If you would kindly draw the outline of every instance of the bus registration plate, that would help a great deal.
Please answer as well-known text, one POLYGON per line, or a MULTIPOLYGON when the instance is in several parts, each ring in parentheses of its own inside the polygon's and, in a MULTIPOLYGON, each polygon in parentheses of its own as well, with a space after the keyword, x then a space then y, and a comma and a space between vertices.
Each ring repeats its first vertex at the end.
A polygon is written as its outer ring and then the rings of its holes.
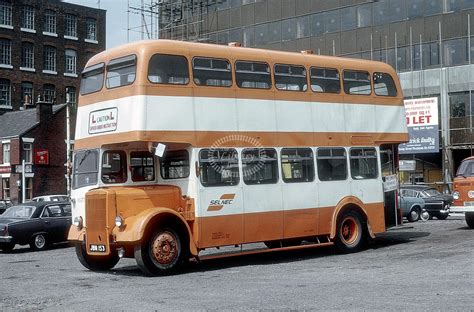
POLYGON ((106 248, 105 245, 103 245, 91 244, 90 247, 90 252, 106 252, 106 248))

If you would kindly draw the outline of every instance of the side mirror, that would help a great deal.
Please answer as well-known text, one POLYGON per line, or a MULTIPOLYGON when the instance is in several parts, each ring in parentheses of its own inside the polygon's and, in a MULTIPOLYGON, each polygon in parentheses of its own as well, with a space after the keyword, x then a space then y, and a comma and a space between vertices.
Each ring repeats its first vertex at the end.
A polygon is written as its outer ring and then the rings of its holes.
POLYGON ((155 149, 155 155, 161 158, 162 157, 163 157, 166 147, 166 145, 161 143, 158 143, 158 144, 155 149))

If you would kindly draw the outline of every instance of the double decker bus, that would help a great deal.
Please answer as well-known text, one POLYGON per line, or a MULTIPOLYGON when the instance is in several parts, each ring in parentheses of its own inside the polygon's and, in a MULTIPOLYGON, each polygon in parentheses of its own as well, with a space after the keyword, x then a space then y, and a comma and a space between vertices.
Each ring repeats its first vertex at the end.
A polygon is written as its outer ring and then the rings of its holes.
POLYGON ((91 58, 82 74, 74 149, 72 189, 73 221, 68 238, 75 243, 78 260, 90 270, 107 270, 113 268, 121 257, 135 258, 139 268, 148 276, 170 273, 191 258, 202 259, 202 250, 235 245, 235 253, 257 252, 246 248, 252 243, 263 243, 259 252, 333 245, 344 252, 358 252, 367 239, 400 222, 393 182, 397 172, 397 145, 408 140, 402 92, 396 73, 389 65, 379 62, 314 55, 310 53, 292 53, 245 48, 236 44, 228 46, 161 40, 132 43, 105 51, 91 58))

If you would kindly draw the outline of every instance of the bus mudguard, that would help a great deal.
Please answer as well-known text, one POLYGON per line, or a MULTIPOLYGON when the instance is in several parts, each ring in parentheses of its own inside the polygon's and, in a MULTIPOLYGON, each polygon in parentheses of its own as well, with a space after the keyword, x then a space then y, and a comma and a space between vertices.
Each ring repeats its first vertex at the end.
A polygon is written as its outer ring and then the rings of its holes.
POLYGON ((349 210, 353 209, 359 212, 362 216, 367 224, 367 230, 371 238, 375 238, 375 236, 370 225, 367 212, 364 208, 364 205, 360 199, 353 196, 349 196, 342 199, 335 207, 331 223, 332 224, 331 228, 330 239, 333 240, 336 235, 337 223, 337 219, 341 212, 345 210, 349 210))

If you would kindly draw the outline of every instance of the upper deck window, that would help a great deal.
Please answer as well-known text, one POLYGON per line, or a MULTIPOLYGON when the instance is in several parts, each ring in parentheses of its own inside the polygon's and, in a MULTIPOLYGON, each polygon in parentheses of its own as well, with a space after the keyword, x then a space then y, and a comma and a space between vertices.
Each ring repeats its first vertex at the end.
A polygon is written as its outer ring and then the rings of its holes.
POLYGON ((341 86, 340 85, 340 78, 339 73, 337 69, 327 68, 320 68, 312 67, 310 70, 311 89, 315 92, 330 93, 340 93, 341 86))
POLYGON ((163 84, 174 84, 183 85, 189 83, 189 76, 188 63, 187 59, 183 56, 175 55, 155 54, 151 58, 148 69, 148 78, 152 83, 163 84))
POLYGON ((107 66, 106 87, 110 89, 110 88, 114 88, 132 84, 135 80, 136 74, 136 65, 137 59, 136 55, 129 55, 121 58, 113 59, 109 62, 107 66))
POLYGON ((230 64, 228 60, 221 59, 201 58, 193 58, 193 73, 194 81, 197 85, 210 86, 220 86, 227 87, 232 85, 232 79, 231 68, 230 64))
POLYGON ((346 94, 361 95, 371 95, 371 84, 370 73, 363 71, 356 71, 348 70, 344 72, 343 78, 344 82, 344 90, 346 94))
POLYGON ((104 78, 104 70, 105 68, 104 63, 100 63, 88 67, 83 70, 82 74, 81 85, 80 89, 81 95, 83 95, 91 93, 96 92, 102 89, 103 82, 104 78))
POLYGON ((266 63, 243 61, 237 61, 235 64, 236 77, 237 85, 241 88, 268 89, 270 89, 272 84, 271 80, 270 69, 269 65, 266 63))
POLYGON ((376 95, 383 96, 396 97, 397 95, 397 89, 393 79, 391 75, 386 73, 377 72, 373 74, 374 86, 374 90, 376 95))
POLYGON ((289 65, 277 64, 274 68, 274 72, 275 84, 276 88, 280 90, 297 91, 307 91, 307 82, 306 71, 305 67, 301 66, 289 65))

